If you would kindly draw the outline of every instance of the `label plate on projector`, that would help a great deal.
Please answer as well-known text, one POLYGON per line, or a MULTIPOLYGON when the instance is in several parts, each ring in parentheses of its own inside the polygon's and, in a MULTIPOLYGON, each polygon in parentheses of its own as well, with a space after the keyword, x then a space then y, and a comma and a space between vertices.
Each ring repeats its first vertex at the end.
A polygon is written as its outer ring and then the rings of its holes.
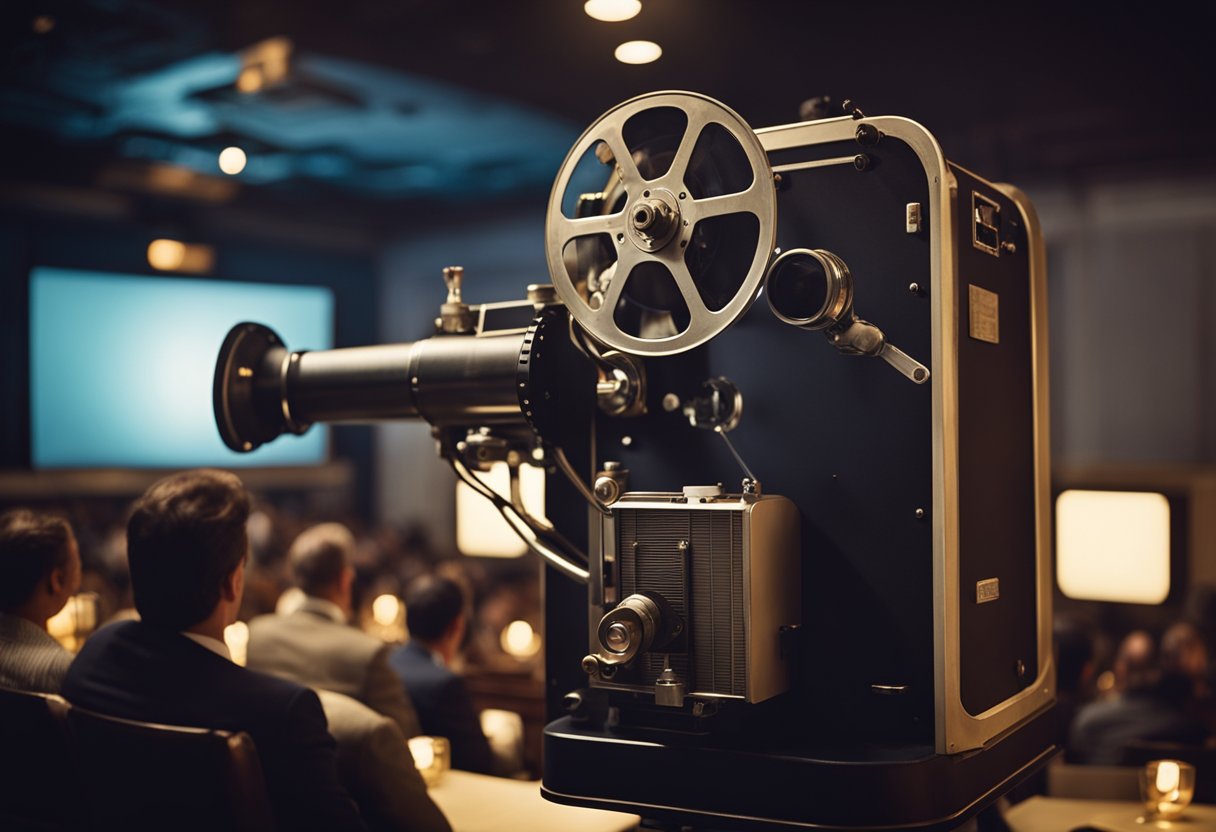
POLYGON ((1000 595, 999 582, 999 578, 992 578, 977 582, 976 587, 976 603, 981 604, 997 600, 1000 595))
POLYGON ((969 333, 972 338, 994 344, 999 343, 999 295, 976 285, 972 284, 969 287, 969 333))

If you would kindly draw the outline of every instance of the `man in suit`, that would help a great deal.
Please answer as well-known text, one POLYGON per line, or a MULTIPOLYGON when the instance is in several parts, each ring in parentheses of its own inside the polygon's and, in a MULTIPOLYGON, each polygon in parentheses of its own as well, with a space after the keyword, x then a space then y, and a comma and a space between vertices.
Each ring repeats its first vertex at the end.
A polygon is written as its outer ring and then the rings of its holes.
POLYGON ((234 665, 222 640, 225 627, 235 621, 244 588, 249 498, 238 478, 224 471, 200 470, 173 475, 154 484, 136 503, 128 523, 128 553, 135 606, 142 620, 114 623, 97 632, 86 643, 64 679, 63 695, 75 705, 113 716, 149 722, 249 732, 262 764, 276 826, 281 829, 365 829, 357 809, 340 783, 332 738, 316 693, 296 684, 234 665))
POLYGON ((319 690, 318 694, 326 715, 330 732, 336 740, 339 772, 344 784, 356 801, 371 832, 452 832, 448 820, 430 798, 421 775, 415 766, 404 736, 395 722, 352 698, 327 690, 319 690))
POLYGON ((292 543, 288 558, 295 582, 305 595, 304 603, 288 615, 265 615, 252 619, 247 650, 247 667, 280 676, 316 689, 335 691, 355 699, 393 720, 407 738, 420 734, 417 713, 388 662, 389 647, 377 639, 348 625, 352 604, 352 586, 355 573, 351 564, 355 543, 349 529, 337 523, 325 523, 306 530, 292 543))
POLYGON ((391 655, 390 663, 410 694, 418 713, 423 734, 449 738, 453 768, 490 774, 495 765, 493 753, 480 725, 480 721, 464 679, 448 668, 461 644, 466 628, 463 596, 458 584, 441 577, 424 577, 414 584, 405 597, 407 624, 411 639, 391 655))
POLYGON ((36 514, 24 509, 16 509, 0 515, 0 686, 35 692, 57 693, 73 657, 47 633, 47 620, 59 612, 80 587, 81 563, 77 543, 68 522, 60 518, 36 514))

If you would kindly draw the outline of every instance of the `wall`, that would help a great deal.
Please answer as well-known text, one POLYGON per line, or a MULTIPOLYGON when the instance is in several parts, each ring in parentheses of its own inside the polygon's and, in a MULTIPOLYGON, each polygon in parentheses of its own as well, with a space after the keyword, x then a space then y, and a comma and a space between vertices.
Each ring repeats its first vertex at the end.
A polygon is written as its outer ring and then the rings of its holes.
POLYGON ((1053 461, 1067 465, 1110 463, 1216 464, 1216 228, 1216 177, 1146 179, 1048 186, 1031 189, 1048 240, 1049 260, 1053 461))

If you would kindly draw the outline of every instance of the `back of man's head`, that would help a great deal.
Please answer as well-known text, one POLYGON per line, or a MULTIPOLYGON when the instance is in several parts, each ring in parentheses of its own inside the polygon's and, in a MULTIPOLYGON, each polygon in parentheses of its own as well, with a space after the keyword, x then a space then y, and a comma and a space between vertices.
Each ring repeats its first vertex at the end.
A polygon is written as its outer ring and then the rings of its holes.
POLYGON ((417 580, 405 594, 406 621, 411 637, 426 642, 434 642, 443 636, 451 625, 462 613, 464 604, 463 594, 458 584, 446 578, 435 576, 427 576, 417 580))
POLYGON ((1121 643, 1117 651, 1114 666, 1117 690, 1138 691, 1150 688, 1156 683, 1159 677, 1158 659, 1155 641, 1146 631, 1136 630, 1127 635, 1121 643))
POLYGON ((25 604, 34 594, 40 581, 44 580, 54 568, 65 566, 68 562, 73 534, 67 521, 55 516, 37 514, 25 509, 13 509, 0 516, 0 612, 9 612, 25 604))
POLYGON ((301 590, 309 595, 324 597, 338 587, 354 553, 355 542, 352 533, 340 523, 324 523, 310 528, 301 533, 291 545, 288 556, 294 580, 301 590))
POLYGON ((135 504, 128 523, 128 555, 135 606, 146 623, 182 631, 208 618, 220 600, 222 582, 242 563, 247 551, 246 523, 250 508, 248 496, 237 476, 225 471, 202 469, 175 474, 152 485, 135 504))

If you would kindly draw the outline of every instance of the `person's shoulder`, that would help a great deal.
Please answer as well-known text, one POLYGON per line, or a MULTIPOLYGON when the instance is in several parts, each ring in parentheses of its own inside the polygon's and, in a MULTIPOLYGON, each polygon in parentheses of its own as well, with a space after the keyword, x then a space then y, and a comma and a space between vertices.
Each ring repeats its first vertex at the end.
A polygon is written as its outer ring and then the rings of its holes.
POLYGON ((303 693, 312 693, 311 689, 298 683, 279 676, 240 666, 233 664, 232 666, 238 673, 242 681, 249 689, 258 691, 268 697, 289 700, 298 697, 303 693))
POLYGON ((1081 730, 1096 730, 1113 722, 1118 722, 1124 719, 1132 707, 1122 695, 1111 698, 1090 702, 1079 708, 1074 719, 1074 726, 1081 730))
POLYGON ((364 740, 386 725, 396 727, 391 719, 376 712, 366 705, 346 695, 318 688, 316 692, 327 720, 330 732, 339 742, 364 740))
POLYGON ((105 624, 91 635, 90 635, 79 651, 73 664, 83 667, 94 657, 99 656, 113 649, 117 646, 155 641, 156 633, 138 620, 128 619, 105 624))

